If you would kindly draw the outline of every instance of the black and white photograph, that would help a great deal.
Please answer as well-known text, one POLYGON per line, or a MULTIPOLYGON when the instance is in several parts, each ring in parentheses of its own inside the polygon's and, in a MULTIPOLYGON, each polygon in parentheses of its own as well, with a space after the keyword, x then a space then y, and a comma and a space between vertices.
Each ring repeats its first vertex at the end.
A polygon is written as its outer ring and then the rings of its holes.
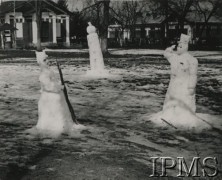
POLYGON ((222 180, 222 0, 0 0, 0 180, 187 180, 222 180))

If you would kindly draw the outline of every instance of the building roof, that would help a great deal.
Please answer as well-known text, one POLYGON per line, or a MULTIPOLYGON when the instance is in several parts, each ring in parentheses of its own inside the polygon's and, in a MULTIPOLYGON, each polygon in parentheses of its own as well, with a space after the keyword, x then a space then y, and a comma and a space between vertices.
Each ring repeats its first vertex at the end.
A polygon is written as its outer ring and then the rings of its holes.
POLYGON ((10 30, 12 31, 19 30, 10 24, 6 23, 2 24, 0 24, 0 31, 10 30))
MULTIPOLYGON (((15 5, 14 2, 14 1, 1 2, 3 3, 0 5, 0 16, 5 16, 3 15, 10 12, 14 12, 14 6, 16 12, 20 12, 25 13, 23 14, 35 12, 35 0, 25 0, 21 1, 15 1, 15 5)), ((58 15, 63 14, 71 14, 69 13, 71 12, 66 9, 59 6, 54 2, 50 0, 42 0, 43 4, 43 11, 51 11, 58 15)))

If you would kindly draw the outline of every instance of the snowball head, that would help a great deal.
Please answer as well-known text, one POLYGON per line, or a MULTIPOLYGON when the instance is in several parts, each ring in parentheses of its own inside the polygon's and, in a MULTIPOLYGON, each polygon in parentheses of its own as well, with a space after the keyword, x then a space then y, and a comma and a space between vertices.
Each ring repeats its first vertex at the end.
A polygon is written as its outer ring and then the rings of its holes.
POLYGON ((87 23, 89 24, 87 28, 87 33, 89 34, 97 32, 96 31, 95 25, 94 27, 91 23, 92 22, 87 23))
POLYGON ((178 45, 176 53, 179 55, 180 55, 188 51, 188 44, 184 43, 181 43, 181 41, 178 45))

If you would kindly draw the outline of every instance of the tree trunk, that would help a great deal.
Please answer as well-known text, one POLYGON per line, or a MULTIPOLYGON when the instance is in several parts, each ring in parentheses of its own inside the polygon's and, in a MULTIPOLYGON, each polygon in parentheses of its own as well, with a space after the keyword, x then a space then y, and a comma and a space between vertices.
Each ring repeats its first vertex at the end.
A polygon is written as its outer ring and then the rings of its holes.
POLYGON ((166 25, 165 30, 165 36, 164 34, 165 40, 165 45, 167 46, 169 42, 168 43, 169 35, 169 24, 168 20, 169 10, 168 12, 169 5, 168 0, 166 0, 165 3, 165 14, 166 22, 165 27, 166 25))
POLYGON ((101 37, 101 40, 100 41, 102 53, 104 54, 108 53, 107 42, 107 37, 101 37))
POLYGON ((0 34, 1 38, 0 36, 1 41, 1 45, 2 49, 5 49, 4 42, 4 38, 3 31, 1 31, 0 34))
POLYGON ((42 50, 41 43, 41 28, 42 16, 41 1, 39 1, 37 0, 36 3, 36 14, 37 30, 37 51, 41 51, 42 50))
MULTIPOLYGON (((96 24, 97 28, 99 28, 100 28, 100 4, 97 4, 96 9, 96 13, 97 17, 96 24)), ((99 29, 99 33, 100 33, 100 29, 99 29)))
POLYGON ((205 27, 205 25, 203 25, 199 32, 199 38, 202 39, 202 37, 205 27))
MULTIPOLYGON (((202 38, 204 30, 206 30, 206 34, 207 32, 207 28, 209 25, 208 24, 208 20, 205 20, 205 23, 203 24, 199 34, 199 38, 202 39, 203 37, 202 38)), ((206 35, 207 37, 207 34, 206 35)))
POLYGON ((132 26, 131 24, 130 33, 130 39, 133 44, 135 41, 135 31, 136 33, 135 26, 134 22, 132 26))
POLYGON ((211 28, 208 24, 206 27, 206 40, 208 45, 212 44, 211 43, 211 35, 210 30, 211 32, 211 28))
POLYGON ((103 54, 109 53, 108 52, 108 47, 107 40, 108 42, 107 38, 108 34, 109 18, 109 10, 110 0, 105 1, 103 2, 104 6, 103 9, 104 7, 103 12, 103 29, 101 33, 101 49, 103 54))
POLYGON ((182 17, 179 21, 179 37, 180 35, 181 34, 182 34, 184 30, 184 19, 182 17))

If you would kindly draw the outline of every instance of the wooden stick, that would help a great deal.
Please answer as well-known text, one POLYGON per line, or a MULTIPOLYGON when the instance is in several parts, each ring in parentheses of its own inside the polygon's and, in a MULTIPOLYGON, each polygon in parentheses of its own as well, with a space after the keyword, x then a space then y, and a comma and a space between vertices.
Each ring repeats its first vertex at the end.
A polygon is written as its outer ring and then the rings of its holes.
POLYGON ((60 77, 61 83, 64 87, 63 91, 65 98, 66 101, 69 108, 70 114, 71 112, 72 119, 74 123, 79 124, 76 118, 76 116, 73 108, 68 97, 67 88, 66 88, 64 80, 62 71, 58 62, 56 58, 56 61, 60 77))
POLYGON ((167 124, 176 129, 178 128, 176 127, 164 119, 162 117, 161 120, 165 122, 167 124))

